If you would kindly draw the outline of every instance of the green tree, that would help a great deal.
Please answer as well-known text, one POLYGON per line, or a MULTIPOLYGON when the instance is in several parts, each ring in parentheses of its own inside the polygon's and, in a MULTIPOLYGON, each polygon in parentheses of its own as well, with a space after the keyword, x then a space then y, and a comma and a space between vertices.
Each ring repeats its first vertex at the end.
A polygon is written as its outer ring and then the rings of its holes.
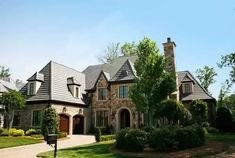
POLYGON ((224 107, 220 107, 217 109, 216 120, 216 126, 219 130, 221 132, 232 132, 234 127, 234 124, 231 111, 228 108, 224 107))
POLYGON ((230 96, 226 96, 223 101, 223 105, 233 111, 235 111, 235 94, 231 94, 230 96))
POLYGON ((130 96, 132 100, 136 105, 137 111, 147 113, 148 119, 148 125, 151 125, 154 119, 153 116, 157 109, 158 103, 167 98, 171 93, 175 91, 176 85, 175 73, 170 72, 166 71, 166 67, 164 55, 161 55, 159 50, 157 47, 155 42, 147 38, 145 38, 139 42, 138 47, 137 45, 138 50, 137 52, 138 58, 135 63, 134 68, 135 66, 137 76, 135 84, 131 87, 130 92, 130 96))
POLYGON ((128 42, 124 43, 121 47, 121 53, 124 55, 137 55, 137 53, 138 49, 136 44, 135 43, 135 42, 130 43, 128 42))
POLYGON ((232 53, 221 57, 221 61, 218 65, 220 68, 227 67, 231 68, 230 73, 230 80, 233 84, 235 81, 235 53, 232 53))
POLYGON ((5 78, 10 76, 9 72, 9 68, 5 68, 4 66, 0 66, 0 78, 5 78))
POLYGON ((4 111, 4 115, 6 122, 6 128, 8 128, 8 129, 12 127, 13 120, 14 118, 14 114, 15 110, 22 109, 24 106, 25 108, 25 100, 23 96, 20 92, 12 91, 8 92, 4 92, 0 98, 0 103, 5 106, 4 111))
POLYGON ((120 55, 120 44, 118 43, 112 43, 111 45, 107 46, 106 50, 105 51, 105 55, 103 56, 98 57, 98 61, 101 63, 111 63, 117 59, 120 55))
POLYGON ((208 91, 208 87, 215 82, 214 77, 217 76, 217 73, 216 73, 214 68, 213 67, 205 66, 204 67, 196 70, 196 72, 197 76, 196 76, 199 80, 202 86, 208 91))
POLYGON ((229 92, 230 94, 231 83, 227 80, 226 79, 225 83, 222 84, 218 98, 218 102, 217 103, 218 107, 223 107, 224 105, 224 100, 227 95, 228 97, 229 92))
POLYGON ((44 137, 48 135, 49 134, 55 134, 59 132, 59 118, 57 113, 55 109, 51 107, 44 109, 43 112, 43 117, 41 129, 42 129, 42 133, 44 137))
POLYGON ((199 100, 197 100, 193 101, 190 105, 190 111, 192 115, 194 122, 201 125, 201 124, 207 120, 208 116, 208 112, 207 103, 203 101, 199 100))

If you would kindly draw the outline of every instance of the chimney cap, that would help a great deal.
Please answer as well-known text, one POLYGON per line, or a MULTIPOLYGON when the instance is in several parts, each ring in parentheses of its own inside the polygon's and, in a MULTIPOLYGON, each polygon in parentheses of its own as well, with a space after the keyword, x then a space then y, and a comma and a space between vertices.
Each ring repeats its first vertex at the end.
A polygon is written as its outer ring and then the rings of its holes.
POLYGON ((176 45, 174 41, 171 41, 171 38, 169 36, 167 39, 167 42, 163 43, 164 47, 166 45, 170 45, 173 44, 176 48, 176 45))

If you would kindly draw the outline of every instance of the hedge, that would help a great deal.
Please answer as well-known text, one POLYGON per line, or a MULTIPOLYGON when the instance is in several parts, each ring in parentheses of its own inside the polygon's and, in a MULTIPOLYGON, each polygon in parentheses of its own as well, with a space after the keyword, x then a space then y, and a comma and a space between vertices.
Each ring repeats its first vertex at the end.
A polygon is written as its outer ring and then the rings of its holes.
POLYGON ((114 135, 101 135, 100 141, 107 141, 116 139, 116 136, 114 135))

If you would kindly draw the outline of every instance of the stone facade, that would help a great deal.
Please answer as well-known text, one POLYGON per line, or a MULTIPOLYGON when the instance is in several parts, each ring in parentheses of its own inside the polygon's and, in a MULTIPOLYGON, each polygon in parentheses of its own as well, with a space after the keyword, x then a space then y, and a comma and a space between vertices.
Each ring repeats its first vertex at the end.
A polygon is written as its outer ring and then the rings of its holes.
POLYGON ((122 99, 118 97, 119 86, 121 86, 125 85, 129 87, 132 83, 126 83, 116 84, 118 83, 112 84, 108 84, 108 83, 104 75, 105 74, 101 74, 98 80, 96 85, 96 89, 92 94, 92 102, 91 106, 92 114, 92 122, 96 127, 96 111, 104 111, 102 110, 108 111, 108 125, 112 125, 114 129, 114 131, 119 131, 121 127, 120 126, 120 112, 124 109, 128 110, 130 115, 130 127, 137 127, 138 125, 138 113, 137 113, 134 105, 130 98, 128 98, 122 99), (98 89, 101 88, 107 88, 108 90, 107 99, 105 100, 98 100, 98 89))

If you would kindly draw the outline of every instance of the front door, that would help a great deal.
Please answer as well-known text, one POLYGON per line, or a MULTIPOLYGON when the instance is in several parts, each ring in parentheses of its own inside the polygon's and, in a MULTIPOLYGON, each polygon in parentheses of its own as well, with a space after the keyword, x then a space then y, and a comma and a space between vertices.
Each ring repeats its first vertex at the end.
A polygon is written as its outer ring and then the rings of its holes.
POLYGON ((83 134, 84 132, 84 117, 80 115, 77 115, 73 117, 73 134, 83 134))
POLYGON ((130 114, 128 110, 127 109, 123 109, 120 113, 120 129, 121 129, 125 128, 130 127, 130 114))

